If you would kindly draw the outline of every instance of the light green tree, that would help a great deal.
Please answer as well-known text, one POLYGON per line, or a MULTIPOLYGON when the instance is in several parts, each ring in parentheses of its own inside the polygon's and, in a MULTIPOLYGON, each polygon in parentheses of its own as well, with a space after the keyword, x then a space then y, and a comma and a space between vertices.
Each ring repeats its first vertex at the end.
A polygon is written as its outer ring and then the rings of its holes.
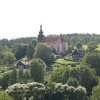
POLYGON ((88 52, 92 53, 95 52, 97 47, 98 47, 96 43, 89 43, 88 46, 88 52))
POLYGON ((11 74, 9 80, 9 85, 11 85, 17 82, 17 74, 16 69, 14 69, 11 74))
POLYGON ((90 100, 100 100, 100 83, 95 87, 93 89, 92 94, 90 98, 90 100))
POLYGON ((0 94, 0 100, 14 100, 5 92, 1 91, 0 94))
POLYGON ((12 66, 15 60, 15 57, 13 53, 9 51, 7 52, 6 53, 5 51, 3 60, 4 64, 5 64, 9 67, 12 66))

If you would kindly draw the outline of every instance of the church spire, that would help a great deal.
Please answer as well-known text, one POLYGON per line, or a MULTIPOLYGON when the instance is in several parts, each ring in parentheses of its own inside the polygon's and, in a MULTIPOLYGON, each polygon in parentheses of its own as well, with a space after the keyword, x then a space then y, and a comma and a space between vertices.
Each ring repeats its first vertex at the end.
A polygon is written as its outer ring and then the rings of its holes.
POLYGON ((41 43, 45 42, 45 36, 43 35, 42 26, 43 25, 40 25, 40 29, 38 37, 38 42, 42 42, 41 43))
POLYGON ((42 35, 43 35, 42 26, 43 25, 40 25, 40 29, 39 34, 42 35))

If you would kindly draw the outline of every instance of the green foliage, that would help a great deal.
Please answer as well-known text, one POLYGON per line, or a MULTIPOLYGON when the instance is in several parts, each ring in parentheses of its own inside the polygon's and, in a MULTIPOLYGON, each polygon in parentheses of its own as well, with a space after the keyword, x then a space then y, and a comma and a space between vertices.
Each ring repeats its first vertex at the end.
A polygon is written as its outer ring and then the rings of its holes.
POLYGON ((32 59, 33 58, 34 50, 34 46, 31 44, 29 44, 27 48, 27 53, 26 54, 29 59, 32 59))
MULTIPOLYGON (((68 74, 64 72, 66 72, 64 68, 63 69, 59 68, 58 69, 53 72, 52 71, 51 80, 54 82, 58 82, 56 83, 61 82, 62 82, 66 83, 66 79, 65 81, 67 75, 65 74, 68 74), (64 82, 63 80, 64 78, 64 82)), ((69 69, 68 72, 69 74, 69 69)))
POLYGON ((71 78, 71 77, 67 80, 67 84, 70 86, 78 87, 77 86, 79 85, 79 81, 75 78, 71 78))
POLYGON ((91 53, 95 52, 97 47, 98 47, 96 43, 89 43, 88 46, 88 52, 91 53))
POLYGON ((87 66, 85 67, 81 66, 79 70, 79 74, 80 78, 79 77, 80 81, 79 79, 80 84, 86 88, 87 90, 88 95, 90 95, 92 91, 92 88, 98 84, 98 78, 96 77, 96 73, 94 69, 90 68, 87 66))
POLYGON ((24 78, 24 74, 23 69, 19 69, 17 74, 18 76, 18 80, 21 84, 24 78))
POLYGON ((100 100, 100 81, 99 84, 95 87, 93 88, 92 93, 90 100, 100 100))
POLYGON ((51 47, 46 44, 41 44, 43 43, 39 44, 36 46, 35 53, 35 57, 42 59, 46 64, 46 65, 50 66, 49 65, 53 63, 55 59, 53 54, 52 51, 51 47))
POLYGON ((36 46, 38 42, 37 39, 33 39, 32 42, 31 42, 34 47, 36 46))
POLYGON ((0 91, 0 100, 13 100, 6 92, 0 91))
POLYGON ((8 66, 14 65, 13 64, 15 60, 15 57, 13 53, 9 51, 7 52, 6 53, 5 51, 3 60, 4 64, 6 64, 8 66))
POLYGON ((12 74, 12 71, 7 71, 9 72, 6 72, 0 75, 0 86, 4 89, 6 89, 8 86, 9 79, 11 74, 12 74))
POLYGON ((100 77, 100 54, 98 53, 91 53, 93 54, 89 54, 85 55, 82 61, 84 63, 90 66, 91 67, 96 69, 97 75, 99 75, 100 77))
POLYGON ((86 95, 87 93, 85 88, 80 86, 79 85, 75 91, 76 100, 86 100, 86 95))
POLYGON ((22 58, 26 55, 27 49, 27 45, 19 44, 21 45, 16 46, 16 50, 14 51, 16 59, 18 60, 22 58))
POLYGON ((11 85, 17 82, 17 73, 15 68, 12 72, 12 73, 9 78, 9 85, 11 85))
POLYGON ((30 69, 30 73, 33 80, 37 82, 42 82, 44 79, 44 69, 46 65, 45 64, 42 60, 38 59, 33 59, 32 63, 31 61, 30 69))
POLYGON ((14 100, 24 100, 22 99, 26 97, 27 100, 32 96, 34 97, 34 100, 38 100, 37 99, 40 94, 43 95, 45 90, 45 86, 41 83, 34 82, 26 84, 21 84, 17 83, 11 86, 10 85, 6 91, 10 96, 11 94, 11 98, 12 96, 14 100))
POLYGON ((77 43, 76 46, 79 50, 82 46, 82 44, 81 43, 77 43))
POLYGON ((72 86, 68 86, 67 84, 55 83, 54 82, 52 86, 51 84, 45 85, 41 83, 33 82, 32 83, 24 84, 20 84, 18 83, 8 87, 8 89, 6 91, 9 95, 13 97, 14 100, 23 100, 23 98, 26 98, 26 100, 30 100, 32 96, 34 99, 35 100, 64 100, 64 98, 68 99, 69 100, 86 100, 86 89, 84 87, 80 86, 76 88, 72 86))
POLYGON ((63 65, 67 65, 66 66, 68 65, 75 66, 80 63, 76 62, 75 62, 62 59, 57 59, 55 62, 55 63, 63 65))
POLYGON ((63 69, 59 68, 56 70, 54 70, 51 76, 51 80, 55 82, 59 82, 64 83, 68 82, 68 84, 73 86, 77 86, 78 84, 84 86, 87 90, 87 94, 90 95, 92 91, 92 88, 97 85, 98 81, 98 78, 97 78, 95 70, 87 66, 86 67, 82 66, 78 66, 80 67, 70 68, 61 68, 63 69), (73 79, 68 79, 71 77, 73 79))

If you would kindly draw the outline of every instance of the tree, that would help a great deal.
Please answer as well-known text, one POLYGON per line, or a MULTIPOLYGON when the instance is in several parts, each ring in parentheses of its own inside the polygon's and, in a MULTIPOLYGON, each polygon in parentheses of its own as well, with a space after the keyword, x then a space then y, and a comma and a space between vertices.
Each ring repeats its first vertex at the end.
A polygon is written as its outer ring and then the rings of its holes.
POLYGON ((99 84, 95 87, 93 88, 91 98, 90 96, 90 100, 100 100, 100 81, 99 84))
POLYGON ((5 92, 1 91, 0 94, 0 100, 14 100, 5 92))
POLYGON ((88 46, 88 51, 91 53, 95 52, 97 47, 98 47, 96 43, 89 43, 88 46))
POLYGON ((9 85, 11 85, 17 82, 17 74, 16 69, 14 69, 11 74, 9 80, 9 85))
POLYGON ((76 46, 79 50, 82 46, 82 44, 81 43, 77 43, 76 46))
POLYGON ((22 68, 21 67, 18 71, 18 75, 17 79, 18 77, 18 82, 20 82, 20 84, 23 80, 24 76, 24 72, 22 68))
POLYGON ((14 51, 16 59, 18 60, 22 58, 26 55, 27 49, 27 45, 23 44, 21 44, 17 46, 15 52, 14 51))
POLYGON ((68 68, 70 69, 66 71, 66 68, 63 69, 62 67, 62 69, 60 68, 56 70, 55 69, 51 76, 51 80, 54 82, 59 82, 63 83, 67 82, 68 84, 72 86, 76 86, 76 88, 78 84, 85 87, 87 90, 87 95, 90 96, 92 91, 92 88, 98 84, 98 76, 97 78, 95 69, 88 67, 90 66, 83 65, 85 66, 81 65, 79 66, 78 66, 74 68, 68 68), (64 78, 64 82, 63 80, 64 78), (70 78, 71 77, 73 78, 70 78))
POLYGON ((46 65, 50 66, 49 65, 53 63, 55 59, 53 54, 52 51, 51 47, 46 44, 41 43, 37 45, 35 51, 35 56, 38 58, 42 59, 46 64, 46 65))
POLYGON ((67 84, 70 86, 78 87, 77 86, 79 85, 79 81, 75 78, 71 78, 71 77, 67 80, 67 84))
POLYGON ((79 86, 78 86, 75 91, 76 100, 86 100, 87 94, 86 88, 79 86))
POLYGON ((90 66, 91 67, 96 69, 97 75, 99 75, 100 77, 100 54, 98 53, 94 53, 90 54, 86 54, 83 59, 82 62, 90 66))
POLYGON ((3 60, 4 64, 6 64, 8 66, 12 66, 15 60, 15 57, 13 53, 9 51, 7 52, 6 53, 5 51, 3 60))
POLYGON ((44 70, 45 66, 46 66, 42 60, 38 59, 33 59, 32 63, 31 61, 30 69, 30 73, 33 80, 37 82, 42 82, 44 79, 44 70))
POLYGON ((79 83, 87 89, 87 95, 90 96, 92 91, 92 88, 98 84, 98 76, 97 78, 96 73, 94 69, 87 66, 83 67, 85 66, 80 66, 79 74, 80 78, 79 82, 81 82, 79 83))
POLYGON ((35 47, 37 44, 37 40, 35 39, 32 40, 32 45, 35 47))
POLYGON ((0 77, 0 85, 4 91, 8 86, 9 78, 11 74, 12 71, 8 71, 8 72, 2 74, 2 77, 0 77))
POLYGON ((26 54, 29 59, 32 59, 33 58, 34 50, 34 46, 31 44, 29 44, 27 50, 27 54, 26 54))

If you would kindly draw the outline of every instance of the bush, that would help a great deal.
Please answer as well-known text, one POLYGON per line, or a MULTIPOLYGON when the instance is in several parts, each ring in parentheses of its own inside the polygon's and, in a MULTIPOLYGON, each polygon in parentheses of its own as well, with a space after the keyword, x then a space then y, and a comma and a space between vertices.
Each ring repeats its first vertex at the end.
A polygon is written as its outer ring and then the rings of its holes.
POLYGON ((54 83, 52 84, 54 85, 45 85, 41 83, 34 82, 26 84, 21 84, 17 83, 11 86, 10 85, 6 91, 11 97, 13 97, 14 100, 22 100, 26 98, 26 100, 29 100, 30 97, 30 100, 33 96, 34 100, 64 100, 64 98, 67 98, 69 100, 86 100, 83 98, 86 98, 86 90, 85 88, 80 86, 81 87, 76 87, 78 88, 71 86, 66 85, 68 84, 54 83))
POLYGON ((0 100, 14 100, 5 92, 1 91, 0 94, 0 100))

